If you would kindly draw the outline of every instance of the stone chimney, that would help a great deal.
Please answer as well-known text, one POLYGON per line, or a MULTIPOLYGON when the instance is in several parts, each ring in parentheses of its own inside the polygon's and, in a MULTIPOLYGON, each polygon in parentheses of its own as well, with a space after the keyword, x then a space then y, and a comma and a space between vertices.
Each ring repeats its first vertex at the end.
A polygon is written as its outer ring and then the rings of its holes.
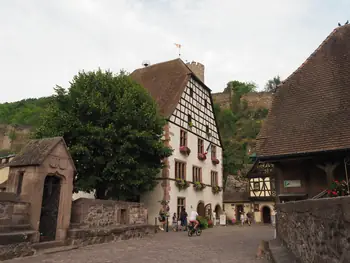
POLYGON ((186 64, 195 75, 204 83, 204 76, 205 66, 202 64, 201 63, 192 61, 190 64, 190 62, 186 63, 186 64))

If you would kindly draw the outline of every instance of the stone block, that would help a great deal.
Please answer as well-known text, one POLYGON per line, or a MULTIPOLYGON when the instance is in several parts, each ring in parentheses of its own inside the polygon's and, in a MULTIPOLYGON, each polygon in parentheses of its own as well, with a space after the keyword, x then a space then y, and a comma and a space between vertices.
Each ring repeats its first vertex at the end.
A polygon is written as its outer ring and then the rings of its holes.
POLYGON ((29 212, 29 204, 23 203, 15 203, 13 207, 13 214, 28 214, 29 212))
POLYGON ((13 214, 11 218, 11 223, 12 225, 29 224, 29 215, 27 214, 13 214))

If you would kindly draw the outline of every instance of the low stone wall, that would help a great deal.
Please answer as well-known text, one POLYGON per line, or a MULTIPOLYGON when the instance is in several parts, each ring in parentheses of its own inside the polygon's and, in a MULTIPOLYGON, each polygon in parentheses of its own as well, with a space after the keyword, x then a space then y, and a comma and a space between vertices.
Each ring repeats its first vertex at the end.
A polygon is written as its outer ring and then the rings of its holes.
POLYGON ((292 202, 277 205, 277 235, 302 263, 327 263, 350 262, 350 197, 339 197, 337 198, 330 198, 292 202))
POLYGON ((73 201, 71 218, 71 225, 75 228, 87 228, 116 226, 120 225, 147 224, 147 210, 141 203, 125 202, 110 200, 89 199, 85 198, 81 198, 73 201))
POLYGON ((113 226, 102 228, 80 229, 70 229, 68 232, 67 244, 70 245, 84 246, 89 245, 130 239, 142 238, 146 236, 150 236, 154 235, 155 231, 154 226, 148 225, 131 225, 127 226, 113 226))
POLYGON ((17 196, 13 193, 2 192, 0 195, 0 260, 5 260, 20 257, 33 255, 35 251, 30 244, 39 236, 39 231, 33 231, 29 223, 29 212, 30 204, 28 203, 18 201, 17 196))
POLYGON ((30 204, 28 203, 18 201, 13 193, 9 193, 3 192, 4 193, 0 193, 0 230, 1 232, 1 227, 6 226, 13 226, 23 224, 28 224, 29 222, 29 212, 30 204))
POLYGON ((155 233, 155 227, 153 226, 147 225, 147 210, 141 203, 125 202, 109 200, 104 200, 81 198, 73 201, 71 219, 71 227, 68 232, 67 243, 73 245, 83 246, 88 245, 108 242, 136 238, 141 238, 147 235, 151 235, 155 233))

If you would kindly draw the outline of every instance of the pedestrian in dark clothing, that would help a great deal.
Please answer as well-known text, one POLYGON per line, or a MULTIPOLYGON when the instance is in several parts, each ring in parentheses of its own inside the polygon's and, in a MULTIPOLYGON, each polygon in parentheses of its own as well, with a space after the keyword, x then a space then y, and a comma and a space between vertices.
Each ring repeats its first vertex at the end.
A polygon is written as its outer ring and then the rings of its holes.
POLYGON ((186 208, 182 208, 180 215, 180 219, 182 228, 184 229, 185 232, 187 228, 187 217, 188 215, 185 209, 186 208))

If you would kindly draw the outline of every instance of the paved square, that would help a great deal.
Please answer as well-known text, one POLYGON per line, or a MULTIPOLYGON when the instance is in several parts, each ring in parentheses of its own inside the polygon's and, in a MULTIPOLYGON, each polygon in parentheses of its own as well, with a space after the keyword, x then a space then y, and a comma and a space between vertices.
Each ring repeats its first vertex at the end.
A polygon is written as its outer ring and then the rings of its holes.
POLYGON ((246 226, 242 227, 238 226, 217 227, 203 231, 202 236, 198 237, 188 237, 186 232, 179 232, 159 233, 155 237, 136 240, 130 240, 84 247, 76 250, 46 255, 42 255, 24 258, 14 259, 6 262, 31 263, 103 263, 115 262, 122 263, 144 263, 142 262, 163 263, 168 262, 175 263, 179 262, 184 263, 213 263, 217 262, 248 263, 261 263, 265 261, 255 259, 255 255, 259 244, 261 240, 269 240, 273 238, 273 228, 268 226, 258 226, 246 226))

